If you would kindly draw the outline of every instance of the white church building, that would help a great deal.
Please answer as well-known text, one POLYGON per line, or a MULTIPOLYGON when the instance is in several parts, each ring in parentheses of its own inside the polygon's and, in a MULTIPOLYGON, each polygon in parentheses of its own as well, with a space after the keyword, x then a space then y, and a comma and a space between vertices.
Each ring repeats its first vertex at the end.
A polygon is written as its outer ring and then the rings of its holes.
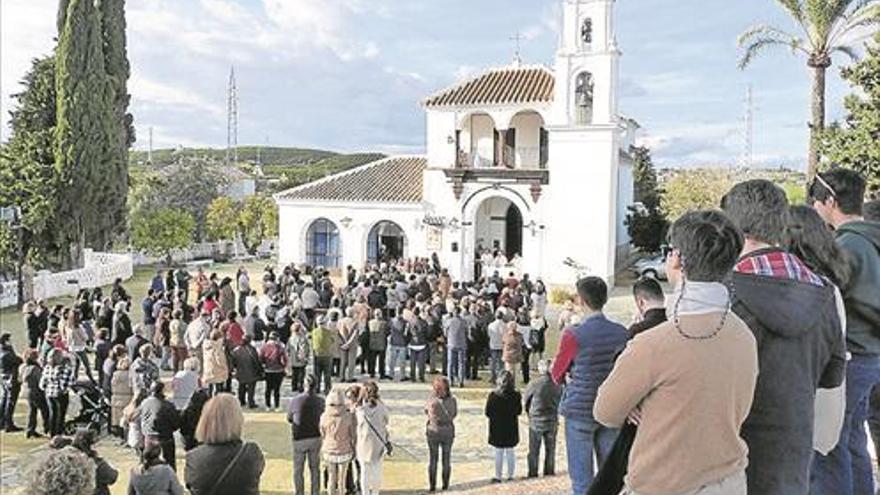
POLYGON ((585 267, 587 272, 613 281, 616 264, 628 250, 629 240, 624 223, 627 207, 633 203, 633 173, 629 151, 639 125, 618 114, 619 51, 614 33, 613 14, 614 0, 563 0, 563 20, 554 67, 520 64, 492 68, 431 95, 421 102, 427 117, 426 155, 389 157, 279 193, 274 197, 279 207, 280 234, 278 249, 280 263, 305 263, 333 268, 376 262, 382 253, 390 257, 427 257, 436 252, 455 279, 473 280, 481 269, 478 252, 497 249, 516 261, 511 268, 552 284, 572 284, 577 273, 565 262, 568 258, 585 267))

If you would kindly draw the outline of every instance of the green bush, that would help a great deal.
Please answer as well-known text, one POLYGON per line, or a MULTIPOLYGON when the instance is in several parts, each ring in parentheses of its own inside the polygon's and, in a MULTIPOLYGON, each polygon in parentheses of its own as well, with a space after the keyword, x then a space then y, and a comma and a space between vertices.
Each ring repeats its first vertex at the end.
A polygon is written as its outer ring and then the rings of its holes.
POLYGON ((549 299, 550 303, 554 305, 561 305, 574 300, 576 293, 572 290, 567 288, 561 287, 551 288, 549 299))

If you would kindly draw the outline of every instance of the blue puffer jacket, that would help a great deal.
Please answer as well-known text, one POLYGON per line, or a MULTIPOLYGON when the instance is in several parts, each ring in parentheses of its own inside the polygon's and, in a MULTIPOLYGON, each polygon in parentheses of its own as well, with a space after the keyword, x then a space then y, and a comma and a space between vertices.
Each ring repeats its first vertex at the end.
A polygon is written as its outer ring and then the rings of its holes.
POLYGON ((582 421, 593 421, 593 404, 600 386, 611 372, 616 356, 625 346, 630 336, 625 327, 609 320, 601 313, 587 319, 579 326, 568 331, 573 332, 578 344, 578 352, 569 371, 570 379, 565 387, 560 407, 560 414, 568 419, 582 421))

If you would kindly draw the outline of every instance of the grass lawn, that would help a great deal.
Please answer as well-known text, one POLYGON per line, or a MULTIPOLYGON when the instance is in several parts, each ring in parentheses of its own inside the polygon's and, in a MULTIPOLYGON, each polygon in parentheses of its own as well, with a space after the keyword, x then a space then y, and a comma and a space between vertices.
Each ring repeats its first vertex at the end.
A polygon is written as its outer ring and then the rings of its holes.
MULTIPOLYGON (((382 395, 391 412, 391 438, 395 445, 394 456, 386 459, 383 471, 383 485, 388 493, 416 493, 426 489, 427 448, 424 438, 425 417, 422 410, 430 386, 422 384, 395 384, 383 382, 380 386, 382 395)), ((459 418, 456 422, 457 434, 453 450, 453 485, 485 483, 493 474, 493 454, 487 443, 487 424, 482 410, 489 389, 485 381, 468 383, 464 390, 453 390, 459 400, 459 418)), ((262 446, 266 459, 266 467, 261 480, 262 493, 271 495, 292 493, 292 461, 290 430, 283 413, 246 410, 245 438, 262 446)), ((13 495, 23 493, 23 471, 45 453, 45 440, 26 440, 23 434, 0 434, 0 493, 13 495)), ((127 494, 128 472, 136 463, 136 456, 129 450, 116 444, 116 439, 101 440, 97 451, 120 471, 120 478, 110 491, 115 495, 127 494)), ((141 320, 140 301, 155 270, 149 267, 138 267, 133 278, 124 284, 134 298, 131 315, 133 324, 141 320)), ((629 322, 634 308, 629 293, 629 286, 615 287, 606 310, 610 317, 624 324, 629 322)), ((21 313, 11 308, 0 311, 0 326, 13 334, 13 341, 18 349, 26 339, 21 313)), ((523 416, 520 426, 521 443, 517 449, 517 477, 526 475, 527 425, 523 416)), ((564 437, 561 427, 557 444, 557 471, 565 470, 564 437)), ((210 270, 221 276, 233 276, 239 264, 216 264, 210 270)), ((15 423, 23 427, 26 423, 26 401, 20 400, 16 410, 15 423)), ((556 349, 559 333, 555 328, 548 332, 547 347, 551 356, 556 349)), ((266 262, 245 264, 254 279, 259 279, 266 262)), ((178 473, 183 476, 184 452, 178 449, 178 473)), ((52 299, 48 304, 70 304, 71 298, 52 299)), ((262 405, 262 384, 257 390, 257 401, 262 405)), ((283 407, 289 398, 289 388, 284 388, 283 407)), ((255 280, 256 289, 260 290, 260 280, 255 280)), ((171 378, 166 372, 162 379, 171 378)))

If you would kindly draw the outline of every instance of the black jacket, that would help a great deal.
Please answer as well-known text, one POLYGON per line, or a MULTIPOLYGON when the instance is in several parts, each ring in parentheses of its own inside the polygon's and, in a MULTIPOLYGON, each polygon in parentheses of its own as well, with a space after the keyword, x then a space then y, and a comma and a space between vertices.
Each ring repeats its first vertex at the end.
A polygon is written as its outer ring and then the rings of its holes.
POLYGON ((644 318, 642 321, 632 324, 629 328, 629 332, 633 337, 662 323, 667 322, 666 312, 664 308, 654 308, 645 312, 644 318))
POLYGON ((186 459, 184 475, 185 486, 189 489, 192 495, 256 495, 260 493, 259 486, 261 475, 265 466, 265 460, 261 449, 255 444, 250 442, 244 445, 242 453, 235 465, 229 469, 224 479, 220 479, 223 473, 236 456, 242 446, 241 441, 234 441, 223 444, 204 444, 186 453, 186 459), (216 490, 212 491, 216 484, 216 490))
POLYGON ((747 324, 756 338, 760 373, 757 381, 752 409, 740 432, 749 447, 749 461, 747 472, 749 491, 766 495, 808 492, 814 415, 814 400, 816 387, 831 388, 842 384, 845 372, 845 351, 833 286, 821 287, 793 280, 739 273, 734 273, 729 281, 734 312, 747 324))
POLYGON ((12 346, 7 344, 0 348, 0 376, 2 379, 17 383, 19 380, 19 375, 18 370, 23 361, 15 352, 12 346))
POLYGON ((409 341, 409 345, 417 346, 426 345, 429 343, 430 333, 429 327, 425 320, 420 317, 418 317, 407 323, 406 332, 409 341))
POLYGON ((300 440, 321 437, 320 426, 320 419, 325 407, 325 401, 323 397, 314 393, 305 392, 298 394, 291 399, 288 409, 287 421, 291 424, 293 440, 300 440))
POLYGON ((851 278, 848 285, 843 291, 847 317, 847 342, 849 351, 855 354, 866 354, 875 355, 880 354, 880 222, 855 221, 842 225, 836 232, 837 242, 846 253, 851 270, 851 278))
POLYGON ((518 417, 522 412, 522 401, 521 394, 516 390, 499 394, 496 390, 489 394, 485 408, 485 414, 489 419, 489 445, 498 448, 511 448, 517 446, 519 442, 518 417))
POLYGON ((173 438, 173 434, 179 427, 180 421, 178 411, 172 403, 166 400, 151 396, 144 400, 138 408, 141 420, 141 430, 144 435, 156 436, 163 440, 168 440, 173 438))
POLYGON ((240 383, 248 384, 258 382, 263 376, 264 372, 263 367, 256 349, 252 346, 243 344, 234 349, 231 354, 232 367, 235 371, 235 376, 240 383))

